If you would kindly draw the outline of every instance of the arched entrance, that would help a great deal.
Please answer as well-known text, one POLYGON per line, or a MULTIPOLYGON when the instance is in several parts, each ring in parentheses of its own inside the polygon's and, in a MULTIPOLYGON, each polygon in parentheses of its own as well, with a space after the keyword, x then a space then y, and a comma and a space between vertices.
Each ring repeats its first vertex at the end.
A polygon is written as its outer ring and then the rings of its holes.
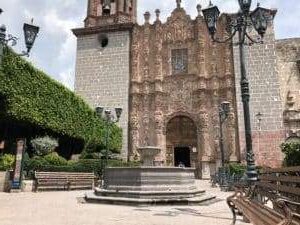
POLYGON ((170 120, 167 124, 166 130, 167 156, 167 165, 172 166, 178 166, 183 165, 186 167, 194 167, 197 161, 197 128, 193 120, 186 116, 176 116, 170 120))

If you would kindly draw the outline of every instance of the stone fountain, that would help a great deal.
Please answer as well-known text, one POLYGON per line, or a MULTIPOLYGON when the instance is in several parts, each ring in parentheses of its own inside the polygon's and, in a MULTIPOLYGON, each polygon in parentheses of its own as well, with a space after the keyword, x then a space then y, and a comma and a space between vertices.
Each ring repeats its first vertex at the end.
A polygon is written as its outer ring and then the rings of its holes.
POLYGON ((199 190, 196 185, 195 181, 194 168, 166 167, 154 167, 154 158, 161 152, 160 148, 148 146, 138 148, 138 151, 141 157, 142 166, 137 168, 107 168, 104 175, 104 183, 103 187, 98 187, 92 192, 86 193, 85 198, 87 202, 98 203, 120 204, 133 205, 146 205, 169 204, 198 204, 205 201, 214 199, 216 197, 207 195, 204 190, 199 190))

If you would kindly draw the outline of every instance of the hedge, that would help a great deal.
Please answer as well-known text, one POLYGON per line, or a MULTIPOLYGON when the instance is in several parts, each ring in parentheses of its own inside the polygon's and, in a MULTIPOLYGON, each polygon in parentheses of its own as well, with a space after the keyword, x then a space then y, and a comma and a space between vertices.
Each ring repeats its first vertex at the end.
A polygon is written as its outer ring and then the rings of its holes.
MULTIPOLYGON (((67 165, 63 165, 59 166, 47 164, 43 160, 39 163, 36 159, 32 159, 27 163, 26 163, 24 167, 24 171, 26 171, 28 179, 29 178, 34 178, 34 171, 55 172, 93 172, 99 177, 101 177, 104 160, 85 160, 73 161, 69 161, 67 165)), ((108 160, 108 167, 139 167, 141 163, 137 162, 126 162, 118 160, 108 160)))
MULTIPOLYGON (((55 132, 63 136, 67 136, 71 138, 80 139, 86 141, 91 140, 95 140, 98 144, 103 146, 105 134, 104 131, 104 121, 98 118, 93 110, 78 96, 58 82, 52 79, 47 75, 33 66, 28 62, 17 55, 9 49, 5 49, 5 54, 0 72, 0 121, 16 121, 21 124, 26 124, 55 132)), ((110 135, 109 148, 117 153, 121 147, 121 129, 112 124, 110 135)))

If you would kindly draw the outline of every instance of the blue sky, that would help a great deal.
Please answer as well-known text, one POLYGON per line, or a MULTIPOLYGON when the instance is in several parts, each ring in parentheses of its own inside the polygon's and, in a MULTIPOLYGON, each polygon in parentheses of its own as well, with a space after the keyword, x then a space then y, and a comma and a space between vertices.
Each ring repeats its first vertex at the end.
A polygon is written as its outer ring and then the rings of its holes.
MULTIPOLYGON (((52 77, 73 90, 75 70, 76 39, 71 32, 71 28, 82 27, 86 12, 87 0, 1 0, 0 8, 4 9, 4 13, 0 16, 0 24, 5 24, 9 33, 13 34, 21 39, 15 49, 17 51, 21 51, 25 49, 23 38, 22 27, 24 22, 30 22, 31 18, 34 18, 34 23, 40 27, 40 32, 32 51, 29 60, 36 66, 47 73, 52 77)), ((265 7, 278 9, 278 13, 275 20, 275 31, 277 39, 296 37, 300 37, 300 29, 298 24, 300 20, 300 5, 299 0, 260 0, 261 6, 265 7)), ((162 19, 164 22, 176 5, 176 0, 138 0, 138 22, 143 23, 143 13, 148 10, 154 15, 155 9, 160 8, 162 15, 162 19)), ((193 18, 197 15, 196 5, 200 4, 205 8, 208 4, 208 0, 182 0, 182 5, 193 18)), ((213 0, 214 4, 218 5, 222 12, 234 12, 238 10, 238 0, 213 0)), ((257 4, 257 0, 253 0, 253 6, 257 4)))

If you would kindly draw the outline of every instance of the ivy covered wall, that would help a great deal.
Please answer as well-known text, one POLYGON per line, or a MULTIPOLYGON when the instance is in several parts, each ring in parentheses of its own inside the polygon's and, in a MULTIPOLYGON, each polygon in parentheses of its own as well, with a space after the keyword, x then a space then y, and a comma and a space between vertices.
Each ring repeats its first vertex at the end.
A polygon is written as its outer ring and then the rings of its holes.
MULTIPOLYGON (((23 135, 35 136, 40 133, 42 134, 47 133, 64 139, 66 143, 77 142, 83 144, 90 140, 95 141, 100 147, 104 147, 105 128, 104 121, 97 117, 94 110, 89 107, 81 98, 65 87, 45 74, 17 55, 9 49, 5 49, 5 55, 3 61, 2 68, 0 68, 0 126, 2 137, 14 133, 18 136, 23 135), (14 132, 11 131, 13 127, 14 132)), ((110 129, 109 141, 110 145, 109 148, 114 152, 118 152, 121 147, 121 140, 122 132, 120 128, 112 125, 110 129)))

